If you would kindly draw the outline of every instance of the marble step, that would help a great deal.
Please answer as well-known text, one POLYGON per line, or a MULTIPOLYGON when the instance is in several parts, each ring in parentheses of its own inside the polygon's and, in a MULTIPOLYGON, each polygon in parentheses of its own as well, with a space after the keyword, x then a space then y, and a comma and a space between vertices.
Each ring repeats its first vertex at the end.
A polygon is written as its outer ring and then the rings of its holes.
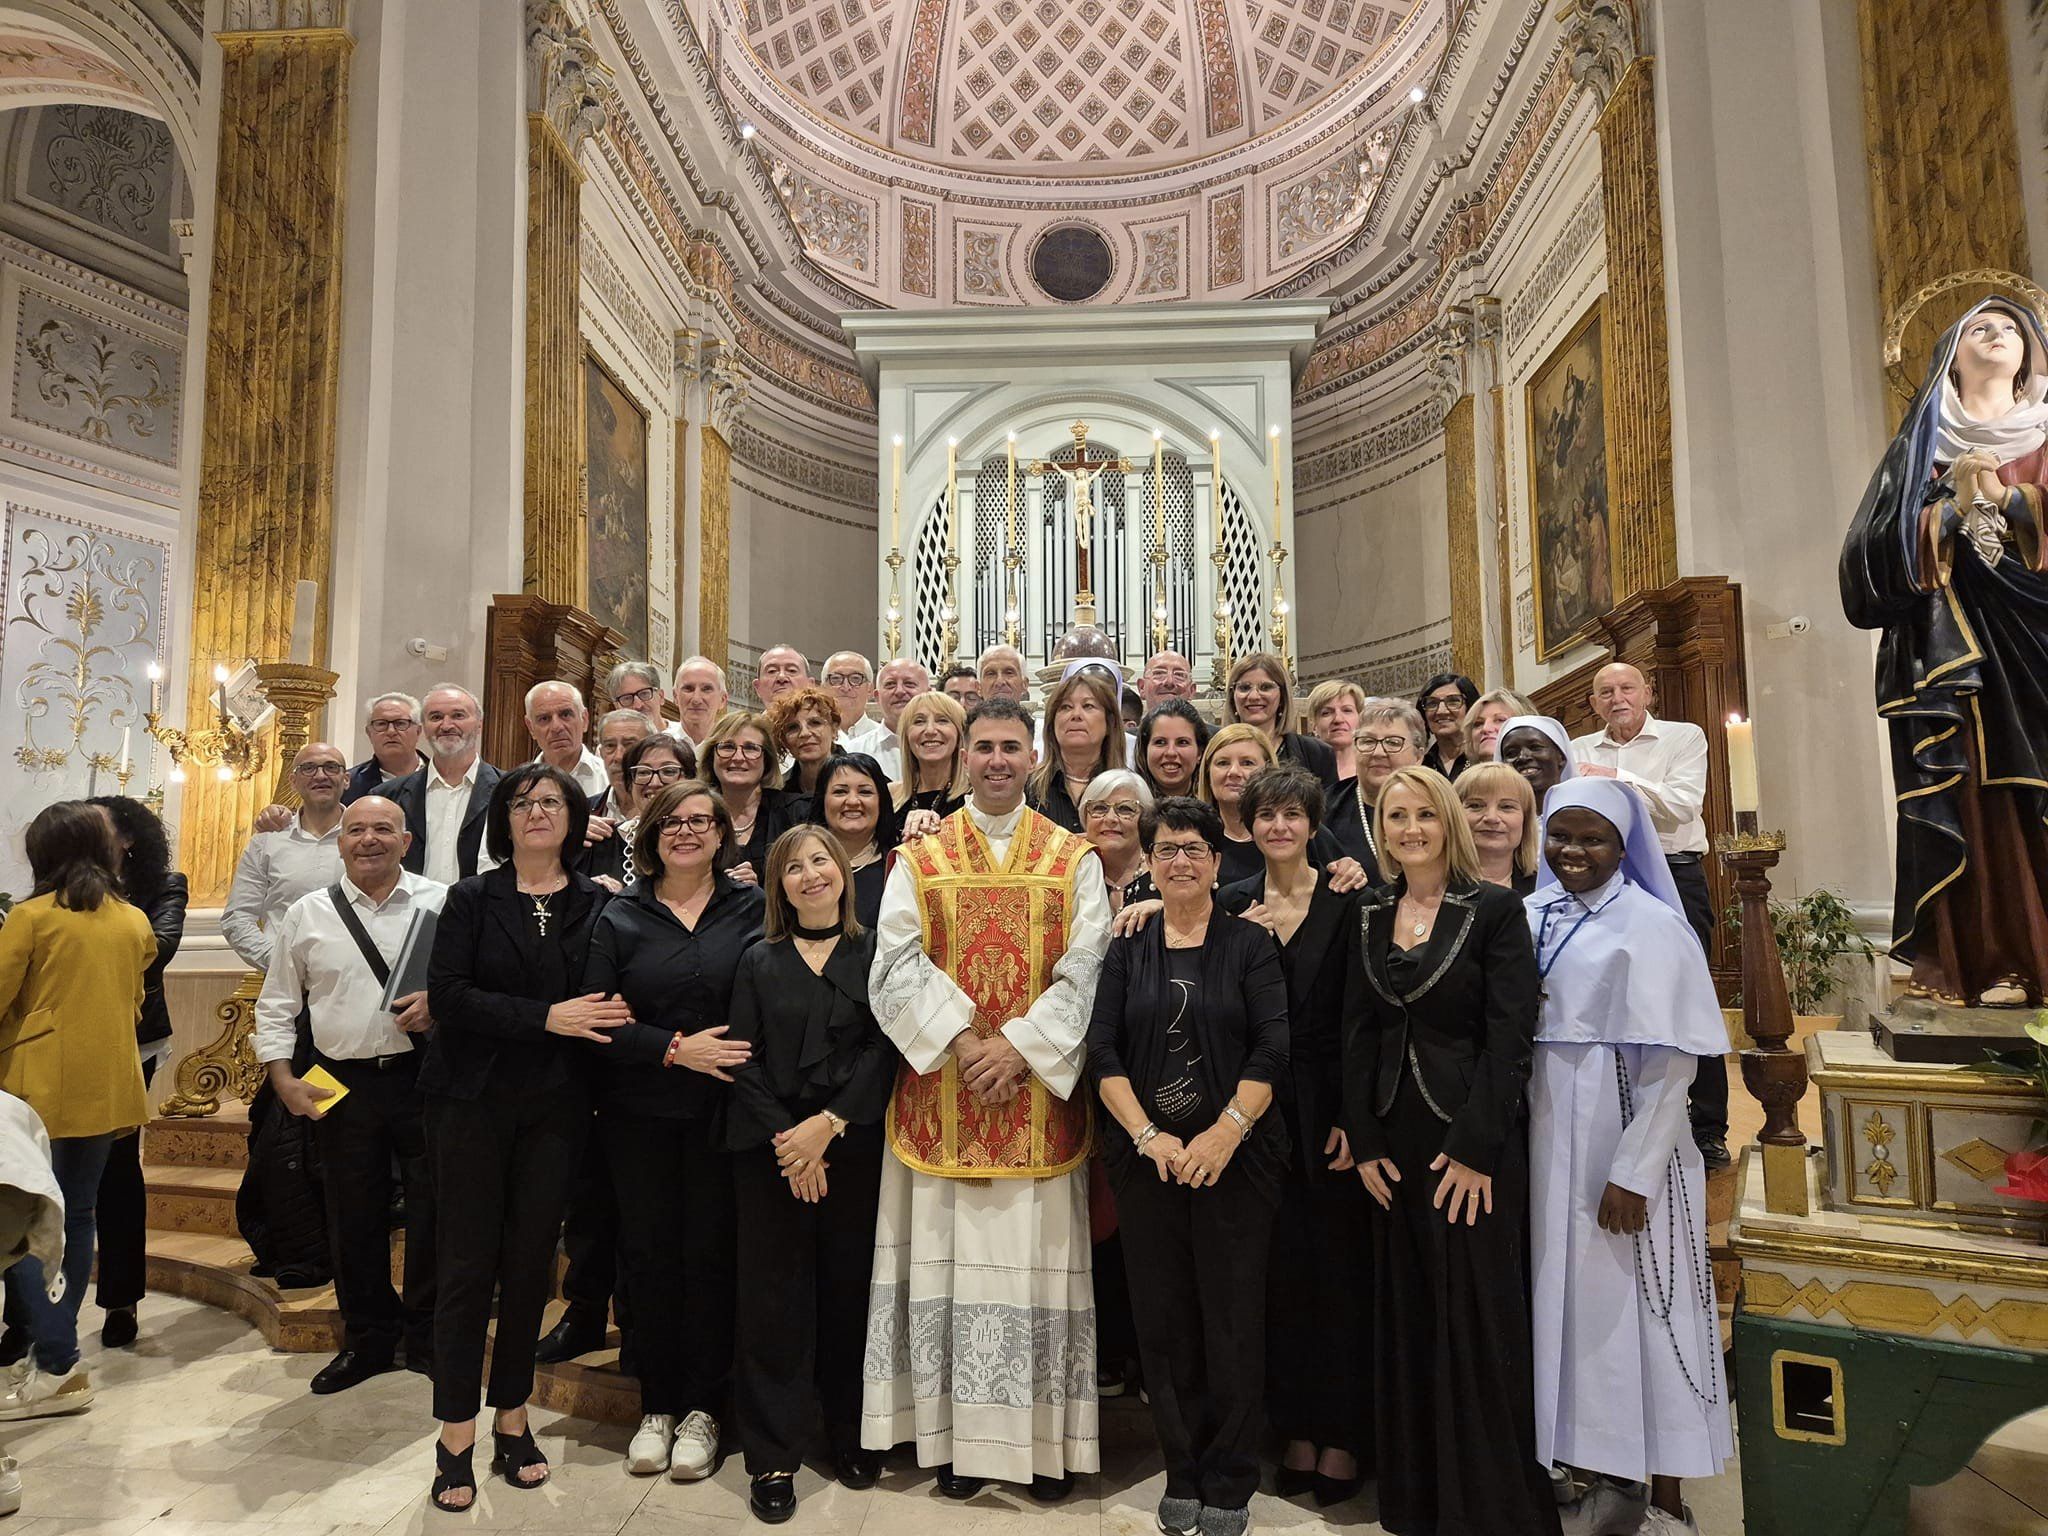
POLYGON ((142 1159, 146 1166, 240 1169, 247 1164, 248 1123, 246 1105, 230 1100, 216 1116, 200 1118, 156 1117, 143 1130, 142 1159))
POLYGON ((145 1164, 143 1170, 146 1195, 146 1226, 149 1231, 189 1233, 240 1239, 235 1214, 236 1195, 243 1175, 241 1168, 145 1164))
POLYGON ((152 1230, 147 1241, 147 1283, 151 1290, 177 1295, 230 1311, 256 1327, 272 1347, 289 1352, 318 1352, 336 1349, 340 1335, 339 1316, 332 1286, 287 1291, 249 1272, 254 1258, 238 1237, 195 1232, 152 1230))

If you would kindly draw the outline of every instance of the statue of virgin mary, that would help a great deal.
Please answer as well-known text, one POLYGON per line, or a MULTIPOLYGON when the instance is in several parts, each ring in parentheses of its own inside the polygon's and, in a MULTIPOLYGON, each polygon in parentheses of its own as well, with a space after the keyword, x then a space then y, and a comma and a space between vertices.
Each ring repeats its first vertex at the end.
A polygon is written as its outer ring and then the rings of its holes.
POLYGON ((1893 954, 1911 964, 1915 991, 1950 1002, 1976 1004, 1993 988, 2016 988, 2037 1005, 2048 982, 2048 576, 2044 576, 2044 483, 2048 483, 2048 340, 2031 309, 1993 298, 1973 307, 1940 340, 1929 372, 1866 491, 1846 539, 1838 572, 1846 616, 1857 627, 1882 631, 1876 675, 1878 711, 1888 721, 1896 794, 1897 850, 1893 954))

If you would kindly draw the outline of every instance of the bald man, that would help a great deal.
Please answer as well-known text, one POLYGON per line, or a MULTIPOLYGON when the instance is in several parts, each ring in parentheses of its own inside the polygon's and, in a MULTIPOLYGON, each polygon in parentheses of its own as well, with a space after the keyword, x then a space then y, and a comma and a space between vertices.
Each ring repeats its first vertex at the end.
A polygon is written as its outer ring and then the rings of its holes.
POLYGON ((762 652, 754 688, 761 709, 765 712, 778 698, 812 680, 809 665, 803 653, 788 645, 775 645, 762 652))
POLYGON ((825 688, 833 695, 838 707, 838 750, 875 756, 891 736, 882 723, 866 715, 866 708, 875 699, 875 679, 872 665, 864 655, 850 651, 840 651, 827 658, 822 677, 825 688))
POLYGON ((980 696, 984 700, 1000 698, 1019 703, 1028 703, 1028 683, 1022 654, 1016 648, 1003 644, 989 646, 981 655, 977 667, 980 696))
MULTIPOLYGON (((1636 790, 1648 809, 1692 927, 1711 957, 1715 917, 1702 858, 1709 847, 1703 815, 1708 773, 1708 743, 1703 729, 1689 722, 1658 719, 1653 713, 1654 688, 1637 666, 1617 661, 1598 670, 1589 700, 1604 729, 1573 739, 1571 746, 1579 775, 1616 778, 1636 790)), ((1722 1061, 1703 1058, 1694 1079, 1690 1100, 1693 1136, 1709 1169, 1728 1166, 1728 1082, 1722 1061)))
POLYGON ((349 772, 345 755, 332 743, 314 742, 300 749, 293 760, 289 778, 302 803, 279 830, 256 832, 241 854, 221 916, 221 931, 237 954, 255 971, 267 970, 271 957, 270 928, 302 896, 332 884, 342 869, 338 843, 341 819, 341 798, 349 772))
POLYGON ((678 707, 679 722, 670 732, 689 741, 701 758, 704 741, 717 721, 727 712, 729 697, 724 670, 706 656, 697 655, 686 659, 678 668, 674 678, 673 696, 678 707))
POLYGON ((593 800, 609 787, 609 776, 602 759, 585 744, 590 718, 580 690, 565 681, 546 681, 529 688, 524 701, 524 720, 536 748, 536 759, 570 775, 593 800))
POLYGON ((1168 699, 1193 700, 1196 690, 1192 666, 1186 657, 1174 651, 1163 651, 1150 657, 1138 682, 1138 692, 1146 710, 1168 699))

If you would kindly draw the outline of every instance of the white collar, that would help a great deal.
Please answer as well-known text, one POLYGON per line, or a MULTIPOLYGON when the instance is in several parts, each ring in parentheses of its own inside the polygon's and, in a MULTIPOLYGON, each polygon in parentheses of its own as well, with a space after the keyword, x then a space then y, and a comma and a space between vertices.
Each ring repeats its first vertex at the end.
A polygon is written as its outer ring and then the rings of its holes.
POLYGON ((1021 800, 1013 809, 1000 815, 985 811, 975 802, 970 800, 968 809, 974 824, 984 837, 992 839, 1005 839, 1013 835, 1027 806, 1021 800))
POLYGON ((295 812, 291 826, 282 830, 289 836, 308 841, 323 842, 338 839, 341 824, 339 819, 324 833, 313 833, 304 827, 300 818, 303 812, 295 812))
POLYGON ((1615 874, 1601 886, 1583 895, 1566 891, 1561 885, 1555 888, 1555 894, 1546 905, 1554 908, 1574 904, 1584 908, 1588 913, 1596 913, 1612 901, 1626 881, 1626 870, 1618 867, 1615 874))
POLYGON ((345 872, 340 876, 338 882, 346 898, 353 904, 372 912, 379 912, 394 902, 409 899, 413 891, 413 876, 401 868, 396 882, 382 902, 372 901, 362 889, 357 887, 345 872))
POLYGON ((463 786, 474 786, 481 759, 479 755, 473 756, 466 772, 457 780, 448 780, 442 775, 438 762, 430 763, 427 787, 430 791, 437 786, 447 789, 452 789, 463 786))
POLYGON ((1609 728, 1604 725, 1600 734, 1601 744, 1619 749, 1639 741, 1656 738, 1658 721, 1653 713, 1645 712, 1643 726, 1625 743, 1614 738, 1609 728))

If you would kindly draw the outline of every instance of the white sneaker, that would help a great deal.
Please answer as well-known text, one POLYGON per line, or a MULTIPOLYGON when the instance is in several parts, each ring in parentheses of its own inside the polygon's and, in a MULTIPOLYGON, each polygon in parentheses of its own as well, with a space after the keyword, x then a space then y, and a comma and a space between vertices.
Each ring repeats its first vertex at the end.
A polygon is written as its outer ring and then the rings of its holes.
POLYGON ((638 1476, 654 1475, 669 1468, 676 1421, 673 1415, 656 1413, 644 1415, 627 1451, 627 1466, 629 1473, 638 1476))
POLYGON ((1635 1536, 1644 1519, 1645 1499, 1640 1491, 1600 1478, 1578 1499, 1562 1507, 1559 1512, 1561 1528, 1565 1536, 1635 1536))
POLYGON ((669 1465, 670 1480, 678 1482, 695 1481, 711 1476, 716 1464, 720 1432, 717 1420, 707 1412, 696 1410, 686 1415, 675 1434, 669 1465))
POLYGON ((85 1411, 94 1400, 94 1390, 87 1370, 81 1363, 60 1380, 32 1367, 9 1381, 5 1394, 0 1396, 0 1422, 66 1415, 85 1411))
POLYGON ((1674 1517, 1655 1505, 1651 1505, 1646 1508, 1640 1524, 1634 1528, 1633 1536, 1699 1536, 1698 1527, 1690 1507, 1685 1505, 1683 1518, 1674 1517))
POLYGON ((0 1516, 10 1515, 19 1511, 23 1500, 23 1486, 15 1458, 0 1455, 0 1516))

